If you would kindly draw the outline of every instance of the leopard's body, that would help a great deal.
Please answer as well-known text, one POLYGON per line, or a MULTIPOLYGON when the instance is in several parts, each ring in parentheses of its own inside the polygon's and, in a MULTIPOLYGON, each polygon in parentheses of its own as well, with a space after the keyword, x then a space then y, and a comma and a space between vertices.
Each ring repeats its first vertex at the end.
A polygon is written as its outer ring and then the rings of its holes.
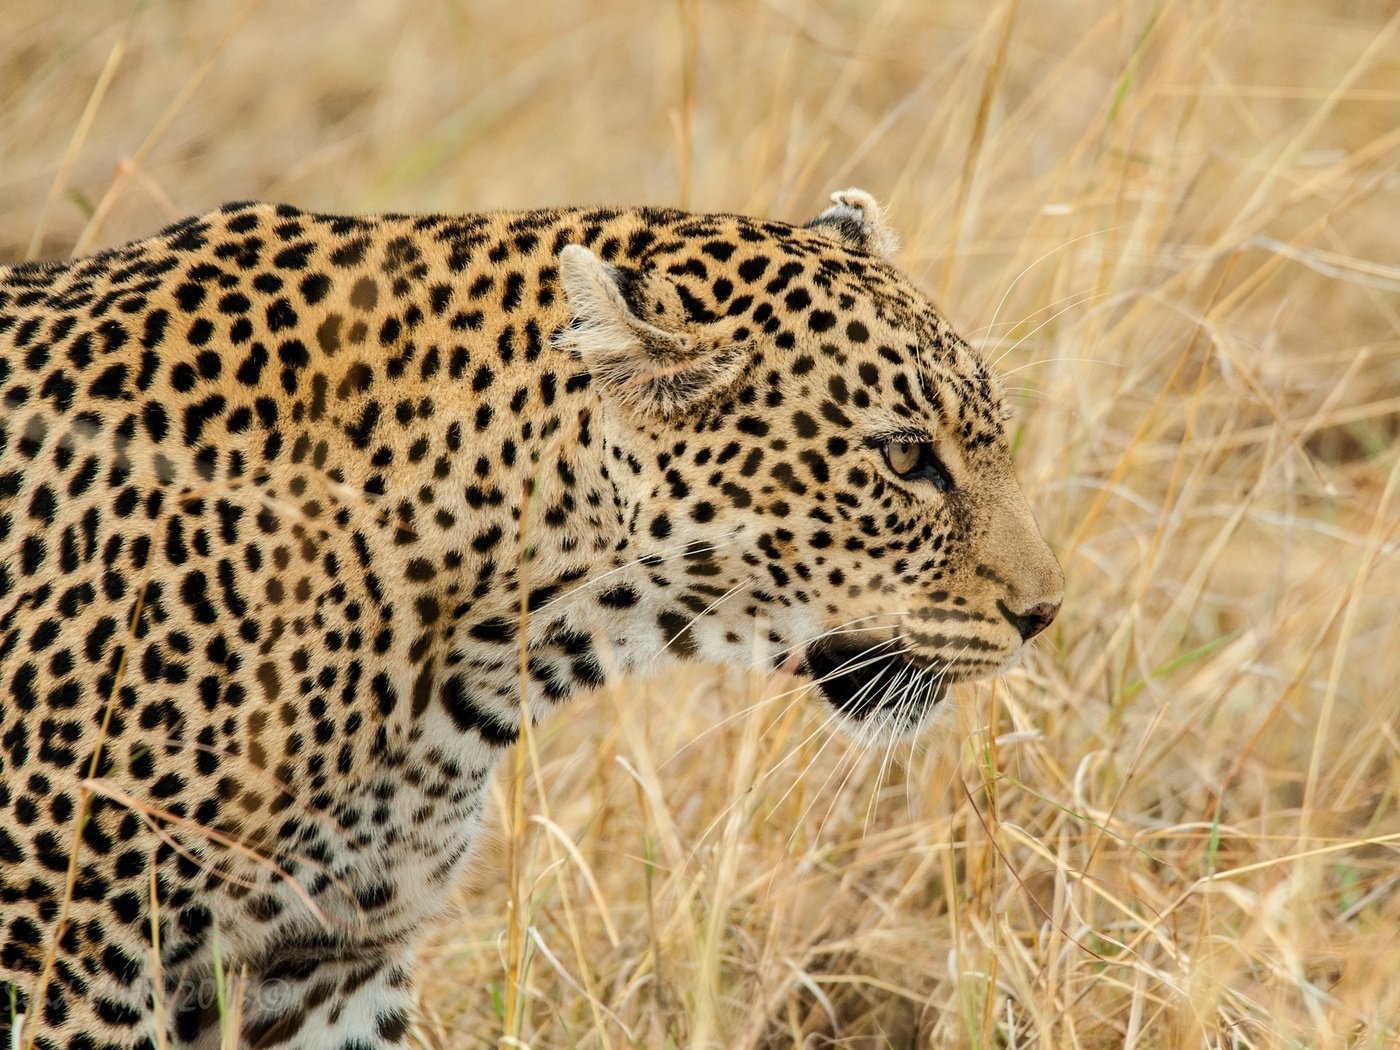
POLYGON ((227 1024, 240 1045, 342 1048, 403 1045, 413 1009, 412 943, 470 857, 489 775, 528 710, 537 718, 579 689, 684 658, 805 663, 854 729, 891 734, 917 726, 952 681, 1001 669, 1054 612, 1061 579, 1011 474, 996 384, 988 369, 881 254, 888 239, 872 200, 852 190, 810 226, 648 209, 553 210, 473 216, 336 218, 265 205, 233 205, 125 247, 67 264, 0 268, 0 1034, 20 1016, 36 1047, 217 1046, 227 1024), (889 442, 934 450, 946 478, 890 470, 889 442), (215 952, 241 1017, 215 996, 215 952))

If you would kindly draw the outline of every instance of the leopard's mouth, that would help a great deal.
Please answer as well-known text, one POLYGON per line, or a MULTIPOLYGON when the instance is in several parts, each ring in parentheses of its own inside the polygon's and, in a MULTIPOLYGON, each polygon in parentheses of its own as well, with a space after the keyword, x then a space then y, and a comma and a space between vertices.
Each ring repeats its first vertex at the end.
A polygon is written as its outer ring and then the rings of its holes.
POLYGON ((857 722, 865 722, 878 713, 915 724, 945 696, 952 677, 946 664, 933 662, 893 649, 893 642, 871 644, 813 644, 807 651, 803 667, 826 700, 843 716, 857 722))

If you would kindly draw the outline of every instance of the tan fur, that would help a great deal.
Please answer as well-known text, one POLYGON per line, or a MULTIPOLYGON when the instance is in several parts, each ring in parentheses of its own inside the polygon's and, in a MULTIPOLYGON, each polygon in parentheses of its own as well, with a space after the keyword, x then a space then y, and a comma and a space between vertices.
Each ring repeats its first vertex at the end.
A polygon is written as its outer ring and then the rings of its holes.
POLYGON ((0 974, 45 1045, 214 1046, 213 943, 227 971, 247 974, 241 1042, 319 1048, 403 1046, 413 1005, 412 945, 472 856, 491 770, 518 733, 523 705, 537 718, 611 673, 652 673, 685 658, 749 664, 757 653, 801 659, 831 709, 865 740, 912 732, 937 711, 951 683, 1004 669, 1059 607, 1061 576, 1014 479, 995 377, 889 260, 897 243, 873 197, 848 189, 807 227, 736 216, 639 209, 574 209, 467 216, 341 218, 264 205, 233 205, 112 252, 62 265, 0 271, 0 974), (896 473, 883 453, 890 441, 918 444, 917 469, 896 473), (156 921, 167 988, 155 989, 149 937, 156 921))

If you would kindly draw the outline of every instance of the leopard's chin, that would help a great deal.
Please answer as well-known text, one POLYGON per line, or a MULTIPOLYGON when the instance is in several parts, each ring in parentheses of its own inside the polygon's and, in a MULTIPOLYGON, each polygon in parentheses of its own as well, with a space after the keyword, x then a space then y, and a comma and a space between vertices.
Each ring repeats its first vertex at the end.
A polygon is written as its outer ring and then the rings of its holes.
POLYGON ((902 734, 918 727, 944 698, 954 677, 947 665, 918 658, 894 649, 893 642, 870 644, 840 644, 818 643, 808 648, 802 671, 812 678, 819 692, 841 717, 849 723, 878 730, 881 736, 887 733, 902 734))

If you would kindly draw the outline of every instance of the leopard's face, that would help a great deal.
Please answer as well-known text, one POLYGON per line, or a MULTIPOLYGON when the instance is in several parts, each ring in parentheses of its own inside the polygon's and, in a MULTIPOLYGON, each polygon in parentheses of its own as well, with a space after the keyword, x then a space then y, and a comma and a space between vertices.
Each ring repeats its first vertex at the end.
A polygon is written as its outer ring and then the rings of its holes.
MULTIPOLYGON (((641 273, 601 266, 583 249, 571 249, 564 274, 578 321, 569 338, 602 382, 617 464, 634 472, 640 497, 633 510, 634 556, 676 569, 674 605, 662 611, 702 657, 728 662, 758 659, 805 670, 841 719, 861 737, 882 738, 908 732, 922 723, 956 681, 994 674, 1014 663, 1059 609, 1063 583, 1059 565, 1040 533, 1014 476, 998 384, 987 364, 957 336, 903 275, 863 248, 822 229, 783 244, 742 239, 721 265, 683 261, 641 273)), ((839 200, 835 219, 870 223, 872 211, 839 200)))

